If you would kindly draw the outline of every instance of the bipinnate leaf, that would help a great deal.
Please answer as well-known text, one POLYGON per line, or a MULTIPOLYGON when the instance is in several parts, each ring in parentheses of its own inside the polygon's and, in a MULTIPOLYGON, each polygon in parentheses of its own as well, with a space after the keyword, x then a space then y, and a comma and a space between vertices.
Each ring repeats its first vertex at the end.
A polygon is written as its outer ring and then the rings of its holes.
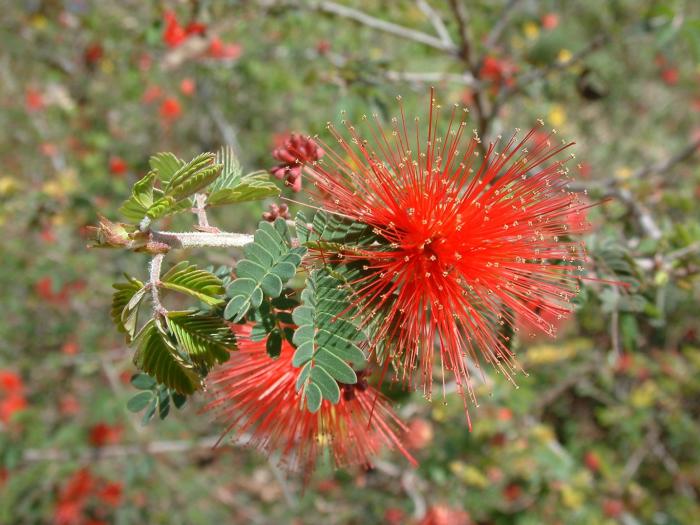
POLYGON ((143 219, 154 202, 154 184, 157 176, 155 172, 151 171, 141 179, 134 184, 131 196, 120 207, 119 211, 129 222, 138 223, 143 219))
POLYGON ((260 200, 280 194, 280 189, 265 175, 250 175, 240 179, 235 187, 227 187, 215 190, 210 193, 207 199, 208 206, 218 206, 243 202, 260 200))
POLYGON ((169 152, 160 152, 150 157, 149 164, 152 170, 157 173, 158 177, 163 183, 167 183, 185 163, 185 162, 169 152))
POLYGON ((175 338, 180 347, 185 351, 193 363, 208 370, 217 363, 223 363, 229 359, 229 352, 236 348, 235 336, 225 321, 219 317, 207 315, 201 315, 186 311, 182 312, 170 311, 167 316, 166 320, 168 328, 175 338))
POLYGON ((280 296, 284 284, 294 276, 307 249, 302 247, 292 248, 287 223, 279 217, 273 224, 263 221, 259 224, 259 229, 255 232, 254 241, 244 247, 245 258, 240 261, 236 267, 237 278, 228 287, 227 294, 230 298, 224 313, 224 317, 236 322, 242 319, 250 309, 260 307, 264 296, 275 298, 280 296))
POLYGON ((241 177, 242 172, 240 164, 231 146, 224 146, 216 153, 215 163, 222 166, 221 175, 211 185, 209 189, 210 195, 219 190, 236 187, 241 177))
POLYGON ((225 292, 225 290, 220 279, 210 272, 200 269, 195 265, 191 265, 187 261, 183 261, 172 267, 166 274, 161 277, 161 286, 164 288, 190 295, 211 306, 217 305, 223 301, 222 297, 225 292))
POLYGON ((312 411, 318 402, 317 394, 333 403, 338 403, 340 391, 337 383, 353 384, 358 380, 353 367, 364 367, 366 357, 358 345, 364 338, 364 334, 350 317, 350 295, 343 282, 323 268, 312 271, 307 281, 307 285, 302 294, 302 304, 293 311, 293 320, 298 327, 294 334, 293 342, 297 347, 293 357, 293 365, 301 368, 297 382, 297 389, 302 390, 308 409, 312 411))
POLYGON ((189 395, 201 388, 201 381, 192 364, 186 362, 162 332, 155 326, 155 322, 151 319, 139 334, 139 345, 134 357, 134 363, 141 370, 155 378, 158 382, 183 395, 189 395))
POLYGON ((145 295, 146 289, 143 282, 131 277, 126 276, 128 282, 122 283, 116 283, 112 285, 115 290, 112 300, 111 315, 112 319, 118 330, 126 335, 129 342, 133 338, 136 328, 138 313, 138 308, 142 299, 145 295))

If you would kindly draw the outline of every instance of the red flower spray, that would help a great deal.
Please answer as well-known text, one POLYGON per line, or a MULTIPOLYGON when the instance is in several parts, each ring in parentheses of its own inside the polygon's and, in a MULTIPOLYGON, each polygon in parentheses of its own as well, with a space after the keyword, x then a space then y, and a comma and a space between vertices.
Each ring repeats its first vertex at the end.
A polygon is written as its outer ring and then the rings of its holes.
POLYGON ((371 323, 374 356, 387 367, 393 363, 405 384, 421 383, 425 395, 431 397, 434 366, 439 362, 441 370, 453 371, 460 394, 467 390, 476 405, 467 362, 480 366, 478 355, 510 379, 519 368, 510 349, 508 331, 498 326, 513 326, 517 317, 553 336, 556 327, 546 319, 564 317, 571 311, 570 301, 579 290, 579 279, 572 274, 582 269, 583 245, 569 237, 585 229, 584 221, 572 224, 572 216, 584 217, 585 204, 565 189, 568 181, 564 161, 553 158, 572 144, 559 144, 554 132, 536 135, 537 127, 518 139, 518 129, 503 146, 501 137, 481 151, 481 142, 475 130, 467 141, 467 124, 459 118, 468 111, 456 107, 443 134, 438 127, 440 108, 431 94, 429 121, 424 126, 416 119, 414 130, 407 127, 402 105, 400 118, 393 119, 391 134, 386 134, 379 124, 370 127, 371 141, 360 136, 355 127, 345 121, 350 141, 329 126, 342 151, 337 152, 324 145, 329 162, 320 161, 305 168, 317 189, 316 196, 325 210, 372 227, 380 242, 339 253, 345 262, 363 261, 365 275, 352 283, 356 307, 376 313, 371 323))
POLYGON ((267 355, 265 340, 256 342, 249 339, 249 328, 243 328, 239 333, 238 351, 231 354, 231 359, 210 376, 216 399, 207 406, 207 410, 215 410, 218 416, 229 424, 225 432, 235 432, 234 438, 244 441, 265 453, 279 452, 282 465, 291 470, 300 470, 308 475, 313 469, 319 454, 326 448, 335 467, 355 465, 369 466, 372 458, 383 446, 399 449, 413 464, 415 461, 402 445, 400 438, 406 430, 383 396, 367 384, 359 372, 356 385, 342 385, 342 397, 336 405, 324 400, 318 413, 307 412, 295 387, 298 371, 292 364, 293 347, 287 342, 283 342, 280 356, 274 360, 267 355))

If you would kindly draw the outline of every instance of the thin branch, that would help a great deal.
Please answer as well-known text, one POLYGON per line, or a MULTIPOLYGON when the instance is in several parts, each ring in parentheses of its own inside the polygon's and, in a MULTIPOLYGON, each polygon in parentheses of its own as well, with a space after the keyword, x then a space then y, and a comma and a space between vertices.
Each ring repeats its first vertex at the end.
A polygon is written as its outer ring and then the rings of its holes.
POLYGON ((459 84, 474 88, 478 87, 479 83, 469 71, 461 74, 438 72, 414 72, 392 71, 386 71, 385 76, 387 80, 394 82, 431 83, 447 82, 459 84))
POLYGON ((207 247, 241 247, 255 240, 252 234, 248 234, 225 232, 181 232, 151 231, 152 241, 154 241, 165 244, 172 248, 207 247))
POLYGON ((460 41, 461 47, 459 51, 461 57, 467 64, 469 68, 473 73, 472 50, 469 35, 467 14, 464 10, 461 0, 449 0, 450 7, 457 22, 460 36, 460 41))
POLYGON ((509 0, 508 4, 499 12, 498 18, 484 42, 484 48, 487 50, 493 49, 500 39, 503 32, 506 28, 513 10, 521 0, 509 0))
POLYGON ((233 125, 227 120, 220 108, 211 102, 212 97, 208 97, 205 106, 221 135, 223 144, 228 144, 236 151, 240 150, 240 146, 237 137, 237 132, 233 125))
POLYGON ((453 48, 456 47, 439 13, 429 4, 427 0, 415 0, 418 7, 429 20, 433 26, 436 32, 442 41, 453 48))
POLYGON ((659 442, 660 431, 656 424, 652 424, 643 441, 632 453, 624 467, 619 479, 619 485, 623 487, 627 485, 633 478, 644 461, 651 452, 655 448, 655 444, 659 442))
POLYGON ((83 449, 79 451, 71 451, 63 448, 29 449, 24 450, 23 458, 25 462, 83 460, 92 460, 96 457, 95 450, 99 450, 99 459, 122 459, 128 456, 148 454, 154 455, 186 452, 199 449, 210 449, 214 448, 220 436, 211 436, 195 440, 159 441, 148 442, 141 445, 113 445, 96 448, 83 449))
POLYGON ((685 247, 668 253, 663 258, 664 263, 668 265, 678 260, 686 257, 692 255, 697 255, 700 251, 700 241, 696 241, 692 243, 685 247))
POLYGON ((640 179, 649 175, 657 173, 664 173, 677 164, 689 159, 697 152, 700 150, 700 137, 698 137, 668 159, 641 168, 634 173, 633 177, 636 179, 640 179))
POLYGON ((585 379, 587 375, 599 368, 598 363, 588 363, 577 368, 563 380, 557 383, 551 388, 538 396, 538 401, 534 404, 531 412, 539 417, 547 406, 561 397, 563 393, 578 384, 581 380, 585 379))
POLYGON ((441 39, 425 33, 374 17, 362 11, 330 1, 318 1, 310 3, 310 7, 318 11, 327 13, 352 20, 368 27, 382 31, 393 35, 402 38, 423 44, 436 49, 450 53, 455 54, 457 50, 454 45, 446 43, 441 39))
POLYGON ((589 44, 574 54, 567 60, 550 63, 544 67, 531 70, 517 77, 512 85, 504 87, 500 92, 494 105, 495 108, 500 107, 505 100, 528 85, 547 76, 549 74, 553 72, 566 69, 577 63, 590 54, 602 47, 608 40, 608 36, 600 34, 594 37, 589 44))
MULTIPOLYGON (((616 177, 595 185, 569 184, 567 188, 571 191, 586 193, 590 190, 601 191, 604 196, 613 197, 622 202, 636 218, 642 231, 652 239, 657 240, 661 238, 662 234, 661 230, 650 212, 629 189, 620 187, 620 182, 616 177)), ((697 138, 669 158, 650 165, 645 166, 635 171, 631 178, 638 180, 645 178, 652 174, 662 174, 668 171, 676 165, 691 158, 700 148, 700 138, 697 138)), ((682 252, 681 257, 686 256, 682 252)))

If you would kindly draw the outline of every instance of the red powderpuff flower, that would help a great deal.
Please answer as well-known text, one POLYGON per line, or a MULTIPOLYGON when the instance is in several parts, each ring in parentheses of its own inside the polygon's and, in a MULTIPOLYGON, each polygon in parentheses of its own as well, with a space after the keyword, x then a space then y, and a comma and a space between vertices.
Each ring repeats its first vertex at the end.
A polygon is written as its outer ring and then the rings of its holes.
POLYGON ((280 146, 274 149, 272 153, 273 157, 282 163, 270 169, 271 174, 280 180, 284 179, 286 185, 290 186, 294 191, 300 191, 301 187, 301 175, 303 166, 307 164, 316 162, 324 156, 325 152, 311 137, 305 137, 298 134, 292 133, 280 146))
POLYGON ((300 470, 308 475, 314 467, 319 454, 326 448, 334 465, 338 467, 354 465, 369 466, 372 458, 384 446, 400 450, 411 462, 416 463, 400 442, 406 430, 384 397, 361 379, 354 385, 343 385, 341 399, 335 406, 325 399, 317 413, 311 413, 305 409, 295 385, 299 370, 292 365, 293 347, 284 340, 279 358, 273 359, 267 355, 265 340, 256 342, 249 339, 250 327, 239 329, 239 348, 227 363, 212 373, 211 380, 215 398, 205 409, 217 411, 217 416, 228 424, 225 433, 234 432, 234 439, 242 439, 264 453, 279 451, 281 464, 291 470, 300 470))
POLYGON ((467 360, 479 364, 478 354, 510 379, 519 368, 509 347, 508 330, 498 329, 498 325, 513 325, 518 317, 554 336, 554 327, 545 316, 565 317, 571 310, 570 301, 579 291, 579 278, 572 274, 582 269, 583 245, 569 237, 578 232, 568 219, 572 212, 585 207, 576 195, 565 190, 568 180, 564 161, 553 158, 570 145, 556 142, 553 133, 533 141, 534 129, 520 139, 517 131, 501 148, 501 138, 485 147, 485 156, 480 153, 480 141, 475 132, 469 140, 464 139, 466 124, 458 119, 463 110, 454 109, 447 129, 439 131, 439 107, 431 94, 430 117, 423 129, 416 119, 415 130, 408 131, 402 106, 400 119, 394 119, 390 136, 383 132, 380 125, 370 127, 372 141, 365 140, 350 123, 345 122, 352 139, 344 139, 332 126, 328 126, 343 150, 339 153, 326 147, 329 163, 321 161, 305 170, 317 188, 314 193, 324 210, 372 227, 378 242, 349 249, 340 255, 343 261, 363 264, 363 276, 350 283, 358 311, 381 312, 364 320, 372 333, 372 352, 387 369, 392 361, 407 386, 419 382, 430 398, 434 364, 454 373, 460 394, 465 386, 475 404, 467 360), (537 299, 539 312, 528 306, 537 299))

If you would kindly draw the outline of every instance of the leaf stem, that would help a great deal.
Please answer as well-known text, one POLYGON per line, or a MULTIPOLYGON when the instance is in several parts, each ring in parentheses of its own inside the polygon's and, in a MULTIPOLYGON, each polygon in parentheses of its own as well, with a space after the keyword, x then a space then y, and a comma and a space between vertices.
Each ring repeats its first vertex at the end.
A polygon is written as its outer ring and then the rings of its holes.
POLYGON ((166 316, 168 312, 167 310, 160 301, 159 288, 160 282, 161 268, 164 257, 164 254, 155 254, 151 260, 149 267, 149 281, 148 285, 150 289, 153 304, 154 316, 166 316))
POLYGON ((152 231, 151 236, 153 241, 162 243, 174 248, 203 247, 241 247, 255 240, 252 234, 248 234, 227 232, 180 232, 152 231))

